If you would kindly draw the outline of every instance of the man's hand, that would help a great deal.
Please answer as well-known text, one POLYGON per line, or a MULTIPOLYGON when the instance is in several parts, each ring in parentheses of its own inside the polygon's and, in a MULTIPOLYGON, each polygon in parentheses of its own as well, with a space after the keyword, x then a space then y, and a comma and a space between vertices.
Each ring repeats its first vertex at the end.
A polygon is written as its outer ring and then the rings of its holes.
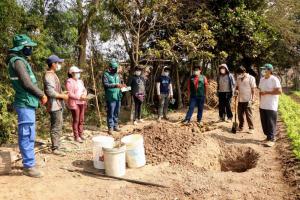
POLYGON ((44 95, 40 100, 41 104, 44 105, 47 103, 48 99, 46 95, 44 95))
POLYGON ((162 99, 161 95, 158 95, 158 99, 161 100, 162 99))
POLYGON ((68 94, 60 94, 60 98, 64 100, 68 100, 69 98, 68 94))
POLYGON ((238 96, 239 94, 239 90, 235 90, 234 95, 234 96, 238 96))
POLYGON ((169 99, 173 99, 173 95, 169 95, 169 99))
POLYGON ((267 92, 263 92, 261 90, 259 94, 262 96, 267 95, 267 92))
POLYGON ((119 88, 123 88, 124 87, 123 84, 117 84, 116 87, 119 88))
POLYGON ((86 101, 87 100, 87 96, 86 95, 82 95, 80 98, 81 101, 86 101))

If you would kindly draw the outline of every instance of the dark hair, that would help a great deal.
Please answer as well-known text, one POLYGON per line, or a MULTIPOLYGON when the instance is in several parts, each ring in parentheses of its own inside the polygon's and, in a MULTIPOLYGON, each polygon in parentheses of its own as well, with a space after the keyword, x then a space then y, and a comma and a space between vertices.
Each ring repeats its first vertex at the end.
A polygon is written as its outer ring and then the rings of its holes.
POLYGON ((71 73, 68 72, 67 74, 68 78, 72 78, 73 77, 71 73))
POLYGON ((200 69, 198 70, 202 70, 202 67, 199 65, 197 65, 193 67, 193 70, 200 69))
POLYGON ((243 73, 247 72, 246 71, 246 68, 242 66, 240 66, 236 71, 238 74, 243 73))

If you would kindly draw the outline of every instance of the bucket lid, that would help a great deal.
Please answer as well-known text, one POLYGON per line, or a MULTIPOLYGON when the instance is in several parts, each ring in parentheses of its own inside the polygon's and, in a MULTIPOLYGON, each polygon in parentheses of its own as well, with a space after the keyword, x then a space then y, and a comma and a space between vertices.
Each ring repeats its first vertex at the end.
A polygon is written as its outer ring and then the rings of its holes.
POLYGON ((109 153, 113 154, 122 153, 126 151, 126 145, 124 144, 121 145, 123 146, 111 148, 102 147, 104 153, 109 153))
POLYGON ((126 136, 121 139, 121 142, 131 146, 135 145, 135 144, 143 142, 143 136, 140 134, 134 134, 126 136))
POLYGON ((95 143, 104 142, 108 141, 106 142, 114 142, 114 138, 109 136, 105 136, 99 135, 100 136, 96 136, 92 138, 92 141, 95 143))

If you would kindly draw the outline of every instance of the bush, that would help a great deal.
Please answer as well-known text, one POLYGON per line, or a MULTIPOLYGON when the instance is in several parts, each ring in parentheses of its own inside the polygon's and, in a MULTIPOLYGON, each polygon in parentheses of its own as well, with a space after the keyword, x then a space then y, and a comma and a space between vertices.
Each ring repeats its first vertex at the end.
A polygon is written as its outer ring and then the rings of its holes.
POLYGON ((281 95, 280 100, 279 106, 279 110, 281 117, 285 124, 286 124, 288 137, 292 140, 293 151, 298 159, 300 159, 300 114, 299 116, 300 110, 300 104, 292 100, 289 96, 285 95, 281 95))

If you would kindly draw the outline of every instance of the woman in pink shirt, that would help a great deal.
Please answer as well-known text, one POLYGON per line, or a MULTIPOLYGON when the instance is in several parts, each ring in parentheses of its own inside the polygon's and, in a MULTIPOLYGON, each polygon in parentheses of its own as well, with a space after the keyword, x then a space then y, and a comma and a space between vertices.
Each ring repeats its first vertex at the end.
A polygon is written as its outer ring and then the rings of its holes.
POLYGON ((67 105, 68 107, 71 111, 73 119, 73 123, 72 125, 74 137, 75 141, 82 143, 84 138, 83 137, 83 128, 85 111, 87 106, 86 99, 87 101, 87 91, 82 80, 80 80, 80 75, 82 71, 82 70, 75 66, 73 66, 69 69, 69 73, 70 77, 66 82, 66 88, 68 92, 69 96, 68 102, 67 105))

